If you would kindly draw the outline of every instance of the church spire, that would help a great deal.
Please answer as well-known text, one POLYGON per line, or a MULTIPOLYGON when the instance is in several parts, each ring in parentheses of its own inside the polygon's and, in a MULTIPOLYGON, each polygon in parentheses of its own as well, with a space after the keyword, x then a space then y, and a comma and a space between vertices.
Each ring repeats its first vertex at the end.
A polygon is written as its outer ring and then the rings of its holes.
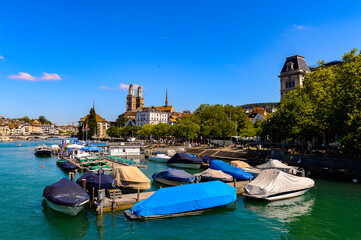
POLYGON ((166 97, 165 104, 166 108, 168 106, 168 102, 167 91, 167 87, 166 89, 166 97))

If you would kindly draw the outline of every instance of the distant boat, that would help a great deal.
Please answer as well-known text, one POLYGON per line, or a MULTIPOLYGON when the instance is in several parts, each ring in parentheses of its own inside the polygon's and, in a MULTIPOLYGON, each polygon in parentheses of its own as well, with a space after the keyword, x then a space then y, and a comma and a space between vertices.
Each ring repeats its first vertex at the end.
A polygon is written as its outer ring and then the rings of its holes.
POLYGON ((96 172, 100 169, 103 169, 105 171, 112 171, 112 168, 111 167, 107 165, 106 166, 102 166, 96 165, 98 166, 91 166, 89 169, 90 172, 96 172))
POLYGON ((168 160, 167 164, 171 166, 181 168, 198 169, 200 168, 203 162, 200 159, 192 157, 185 153, 181 152, 180 153, 176 153, 173 157, 168 160))
POLYGON ((234 167, 220 160, 214 160, 210 162, 210 168, 216 170, 220 170, 227 174, 231 175, 233 177, 238 180, 250 180, 254 178, 252 174, 245 171, 239 168, 234 167))
POLYGON ((59 181, 51 185, 46 187, 43 192, 43 196, 46 200, 49 207, 56 211, 69 215, 74 216, 78 214, 85 206, 85 204, 89 202, 89 195, 77 184, 65 178, 64 178, 59 181))
POLYGON ((51 148, 49 148, 49 147, 45 145, 40 145, 42 146, 37 146, 34 150, 34 154, 37 156, 51 156, 51 148))
POLYGON ((268 169, 261 172, 257 177, 257 178, 244 187, 244 195, 248 197, 268 200, 271 201, 289 198, 300 196, 306 192, 315 185, 312 179, 304 177, 300 177, 286 173, 280 170, 276 169, 268 169))
POLYGON ((151 161, 163 163, 166 163, 171 157, 168 156, 164 154, 157 154, 153 156, 150 156, 147 158, 151 161))
POLYGON ((137 220, 158 218, 175 217, 190 215, 198 215, 206 210, 234 202, 237 198, 236 189, 229 185, 218 181, 206 182, 208 183, 190 184, 159 189, 147 199, 136 203, 130 210, 126 210, 124 213, 127 218, 131 220, 137 220))
POLYGON ((193 183, 195 180, 195 176, 186 172, 183 170, 181 170, 169 168, 167 170, 156 173, 153 174, 152 179, 157 182, 168 185, 173 186, 174 186, 193 183))

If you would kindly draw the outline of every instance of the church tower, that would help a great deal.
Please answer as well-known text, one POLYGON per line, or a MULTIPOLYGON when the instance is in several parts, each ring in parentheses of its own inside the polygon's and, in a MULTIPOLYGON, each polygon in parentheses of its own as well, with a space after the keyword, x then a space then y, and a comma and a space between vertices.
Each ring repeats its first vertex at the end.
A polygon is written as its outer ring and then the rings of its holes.
POLYGON ((280 87, 281 99, 284 97, 285 93, 286 93, 295 89, 298 85, 303 86, 304 84, 304 79, 306 74, 311 72, 311 71, 306 62, 304 57, 302 56, 296 55, 287 58, 279 76, 280 80, 280 87))
POLYGON ((136 106, 136 109, 140 109, 144 107, 144 100, 142 90, 142 86, 141 88, 140 84, 137 90, 136 106))
POLYGON ((131 111, 135 111, 136 109, 136 98, 134 94, 134 87, 132 83, 129 86, 129 91, 127 97, 127 101, 126 110, 127 112, 131 111))

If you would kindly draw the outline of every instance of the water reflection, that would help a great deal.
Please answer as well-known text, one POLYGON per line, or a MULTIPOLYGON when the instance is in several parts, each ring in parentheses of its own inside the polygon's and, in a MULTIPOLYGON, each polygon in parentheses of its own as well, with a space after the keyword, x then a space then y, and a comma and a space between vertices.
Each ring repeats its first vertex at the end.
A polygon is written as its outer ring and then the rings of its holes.
POLYGON ((295 221, 297 217, 303 216, 305 215, 309 215, 313 208, 315 198, 308 194, 307 195, 303 195, 296 198, 282 200, 271 202, 260 201, 246 198, 244 201, 244 207, 249 210, 255 212, 264 217, 277 219, 282 222, 291 222, 295 221))
POLYGON ((51 209, 47 204, 45 199, 42 204, 43 206, 43 210, 45 218, 50 225, 58 230, 64 237, 64 239, 69 239, 82 238, 86 236, 89 228, 89 223, 87 215, 88 213, 87 209, 85 209, 75 216, 69 216, 58 212, 51 209))

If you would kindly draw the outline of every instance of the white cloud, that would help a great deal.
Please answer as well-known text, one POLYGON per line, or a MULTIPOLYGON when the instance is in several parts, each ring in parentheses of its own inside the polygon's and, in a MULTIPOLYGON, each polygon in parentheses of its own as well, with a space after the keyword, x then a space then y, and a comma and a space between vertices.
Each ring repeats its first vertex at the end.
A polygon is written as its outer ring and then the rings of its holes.
MULTIPOLYGON (((120 89, 124 90, 128 90, 129 89, 129 85, 123 83, 122 82, 119 86, 120 89)), ((137 84, 133 84, 135 90, 136 89, 140 86, 137 84)))
POLYGON ((1 56, 0 54, 0 60, 5 60, 4 56, 1 56))
POLYGON ((106 90, 111 89, 108 87, 104 86, 100 86, 101 89, 106 90))
POLYGON ((42 77, 35 77, 29 74, 30 73, 19 72, 18 75, 11 75, 7 76, 8 78, 15 79, 26 80, 34 82, 37 81, 49 81, 58 80, 62 80, 62 79, 58 74, 54 73, 51 74, 44 72, 42 77))
POLYGON ((17 79, 26 80, 33 81, 37 81, 37 78, 33 76, 30 75, 30 74, 22 72, 19 72, 18 75, 9 75, 8 78, 17 79))
POLYGON ((307 26, 294 24, 293 27, 296 29, 301 30, 307 28, 307 26))
POLYGON ((44 72, 42 77, 39 79, 48 81, 55 80, 62 80, 62 79, 58 74, 54 73, 51 74, 44 72))

